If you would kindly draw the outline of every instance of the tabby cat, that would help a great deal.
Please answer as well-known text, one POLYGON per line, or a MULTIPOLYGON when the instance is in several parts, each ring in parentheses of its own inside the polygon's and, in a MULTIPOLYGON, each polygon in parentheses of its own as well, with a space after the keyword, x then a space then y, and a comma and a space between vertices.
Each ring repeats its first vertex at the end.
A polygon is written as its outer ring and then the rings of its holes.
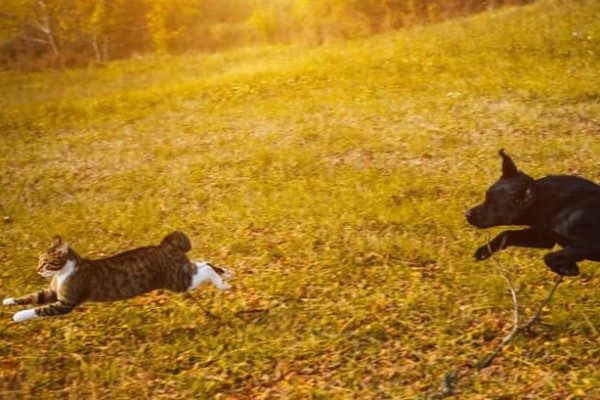
POLYGON ((49 250, 40 256, 37 272, 44 277, 51 278, 50 288, 21 297, 4 299, 3 305, 45 304, 43 306, 16 312, 13 317, 14 321, 19 322, 39 317, 55 316, 69 313, 74 307, 86 301, 102 302, 130 298, 157 289, 166 289, 176 292, 183 292, 196 288, 203 282, 209 280, 220 290, 230 289, 230 285, 223 281, 231 278, 232 274, 228 270, 214 266, 206 262, 189 261, 185 253, 191 249, 191 244, 187 236, 178 230, 166 236, 158 246, 141 247, 102 259, 92 260, 81 257, 56 235, 49 250))

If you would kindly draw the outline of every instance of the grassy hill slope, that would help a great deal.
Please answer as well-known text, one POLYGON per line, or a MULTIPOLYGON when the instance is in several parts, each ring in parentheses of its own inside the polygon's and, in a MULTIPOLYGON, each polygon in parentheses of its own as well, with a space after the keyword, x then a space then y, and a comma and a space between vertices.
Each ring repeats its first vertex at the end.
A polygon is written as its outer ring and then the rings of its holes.
MULTIPOLYGON (((172 229, 186 230, 194 245, 191 256, 227 266, 236 272, 233 291, 222 293, 209 286, 189 297, 157 292, 126 302, 84 305, 68 316, 19 324, 11 323, 12 308, 0 309, 0 397, 177 399, 182 398, 382 398, 411 399, 435 390, 445 372, 475 363, 510 329, 513 302, 494 261, 472 262, 472 252, 499 230, 477 231, 464 222, 463 211, 482 200, 484 189, 500 176, 500 160, 496 153, 503 146, 523 170, 536 177, 551 173, 574 173, 600 182, 600 30, 598 1, 541 1, 528 7, 504 9, 469 18, 359 41, 316 48, 264 47, 219 54, 143 59, 108 64, 105 68, 47 72, 43 74, 0 73, 0 218, 1 298, 33 291, 47 284, 35 272, 36 258, 56 232, 81 254, 96 257, 157 242, 172 229)), ((545 317, 552 326, 515 340, 491 368, 460 380, 460 399, 577 399, 600 397, 597 363, 600 359, 600 275, 597 263, 582 263, 582 276, 563 283, 545 317)), ((541 262, 542 251, 511 249, 498 255, 520 288, 522 311, 527 317, 549 290, 553 276, 541 262)))

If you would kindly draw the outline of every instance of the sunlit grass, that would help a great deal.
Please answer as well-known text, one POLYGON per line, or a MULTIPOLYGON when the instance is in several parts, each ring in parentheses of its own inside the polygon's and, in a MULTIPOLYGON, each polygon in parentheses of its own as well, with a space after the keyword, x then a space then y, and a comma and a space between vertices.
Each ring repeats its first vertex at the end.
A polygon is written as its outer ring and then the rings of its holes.
MULTIPOLYGON (((159 241, 171 229, 183 229, 193 240, 192 256, 228 266, 236 272, 233 292, 221 293, 208 286, 190 298, 157 292, 125 302, 86 305, 66 317, 13 325, 9 308, 0 313, 0 397, 97 398, 400 398, 410 399, 436 388, 442 375, 457 366, 476 362, 508 328, 513 315, 510 294, 492 262, 473 263, 471 253, 489 237, 465 224, 463 210, 481 200, 484 189, 500 175, 498 149, 504 147, 522 169, 536 177, 551 173, 576 173, 599 181, 599 31, 597 3, 545 1, 528 7, 503 10, 471 18, 350 43, 311 48, 274 46, 219 54, 145 59, 108 64, 105 68, 1 75, 0 215, 13 221, 0 224, 1 297, 38 289, 46 283, 35 274, 36 256, 57 232, 82 254, 96 257, 159 241)), ((561 286, 547 317, 554 327, 514 341, 491 370, 461 382, 462 398, 592 398, 598 394, 598 275, 594 263, 582 263, 583 276, 561 286)), ((525 315, 532 311, 548 290, 553 275, 542 265, 541 251, 512 249, 501 254, 501 262, 514 271, 525 315)))

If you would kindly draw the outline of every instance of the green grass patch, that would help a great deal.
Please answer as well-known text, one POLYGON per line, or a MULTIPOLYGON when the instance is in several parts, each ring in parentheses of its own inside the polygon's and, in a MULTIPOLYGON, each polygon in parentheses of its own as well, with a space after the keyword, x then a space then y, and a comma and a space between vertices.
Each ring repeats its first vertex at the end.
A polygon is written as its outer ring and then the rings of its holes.
MULTIPOLYGON (((314 48, 271 46, 220 54, 161 57, 110 63, 106 67, 31 74, 0 73, 0 217, 11 217, 0 227, 1 297, 33 291, 46 284, 35 272, 36 256, 58 232, 81 254, 96 257, 159 241, 169 230, 183 229, 195 245, 190 255, 230 267, 237 274, 232 292, 221 293, 208 286, 190 297, 156 292, 124 303, 87 304, 65 317, 14 324, 8 307, 0 312, 0 397, 13 398, 222 398, 386 398, 411 399, 436 389, 443 374, 460 365, 475 364, 510 328, 513 308, 509 292, 493 261, 475 264, 471 254, 489 235, 467 225, 462 212, 482 199, 485 188, 500 176, 499 148, 505 148, 523 170, 535 176, 572 172, 600 182, 600 102, 600 7, 596 1, 541 1, 527 7, 512 8, 359 41, 314 48)), ((460 399, 582 398, 600 397, 597 369, 600 320, 597 265, 582 262, 583 275, 562 285, 545 317, 554 326, 515 340, 490 369, 460 381, 460 399)), ((542 251, 511 249, 499 255, 501 263, 511 269, 520 291, 523 313, 529 315, 550 288, 553 276, 541 262, 542 251)))

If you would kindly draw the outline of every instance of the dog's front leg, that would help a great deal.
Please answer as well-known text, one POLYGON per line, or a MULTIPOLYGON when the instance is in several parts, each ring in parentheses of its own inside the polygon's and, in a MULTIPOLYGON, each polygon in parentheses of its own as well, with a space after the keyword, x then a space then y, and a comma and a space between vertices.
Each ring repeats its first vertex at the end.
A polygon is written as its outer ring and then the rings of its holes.
POLYGON ((505 231, 496 236, 494 239, 485 245, 480 247, 475 253, 475 260, 479 261, 489 258, 492 254, 509 246, 514 246, 536 248, 551 248, 557 243, 551 235, 533 228, 515 231, 505 231))

